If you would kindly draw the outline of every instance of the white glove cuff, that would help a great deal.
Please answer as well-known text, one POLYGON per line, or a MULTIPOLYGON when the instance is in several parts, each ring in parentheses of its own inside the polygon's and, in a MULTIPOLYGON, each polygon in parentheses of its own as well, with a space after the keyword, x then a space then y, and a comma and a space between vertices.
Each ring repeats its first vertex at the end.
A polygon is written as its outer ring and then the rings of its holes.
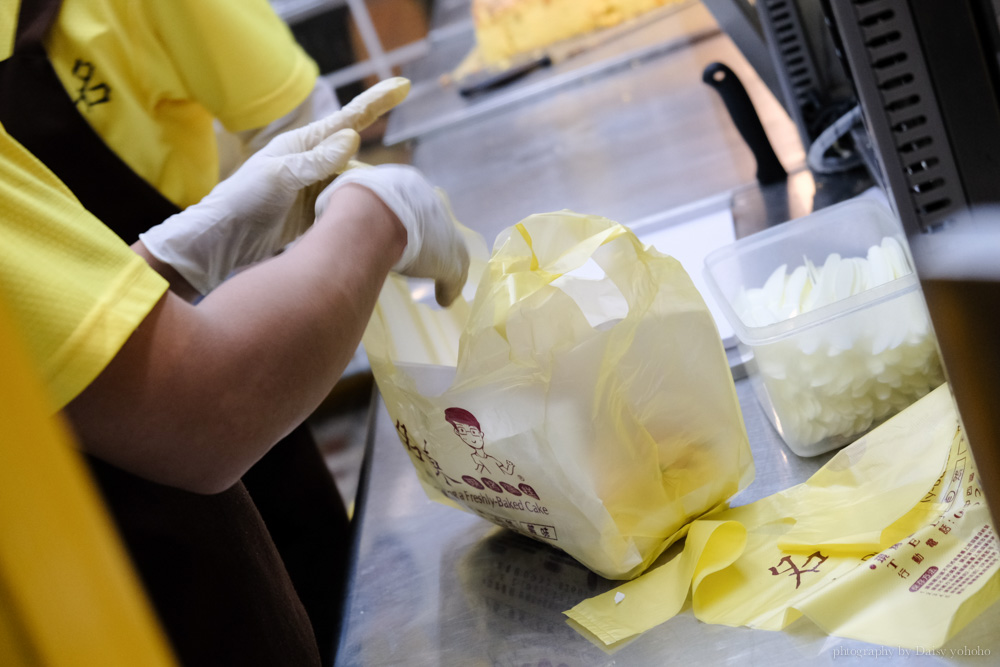
POLYGON ((396 170, 401 181, 409 179, 422 179, 419 170, 407 165, 382 165, 375 167, 361 167, 351 169, 338 176, 328 188, 317 198, 316 207, 317 218, 321 215, 332 193, 347 184, 356 184, 372 191, 395 215, 407 230, 407 243, 400 258, 392 268, 394 272, 402 273, 412 266, 419 254, 422 242, 420 225, 414 223, 418 216, 413 206, 402 194, 402 189, 397 186, 393 187, 390 180, 379 175, 386 170, 396 170))
POLYGON ((211 227, 190 223, 183 212, 169 218, 138 236, 149 253, 158 260, 171 266, 193 287, 203 295, 207 294, 228 276, 221 274, 221 268, 225 263, 212 254, 213 244, 198 241, 200 236, 212 233, 211 227))

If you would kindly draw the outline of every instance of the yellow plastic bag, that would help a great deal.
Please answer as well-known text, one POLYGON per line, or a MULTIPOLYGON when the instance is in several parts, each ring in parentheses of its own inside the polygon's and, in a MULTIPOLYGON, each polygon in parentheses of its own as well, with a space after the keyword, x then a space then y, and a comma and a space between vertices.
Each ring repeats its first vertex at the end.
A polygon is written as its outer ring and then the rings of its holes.
POLYGON ((728 509, 692 523, 683 551, 667 563, 614 590, 581 603, 566 613, 574 622, 610 645, 668 620, 680 610, 690 590, 693 613, 707 623, 780 630, 804 614, 828 634, 887 645, 929 649, 938 647, 1000 596, 997 540, 972 459, 945 384, 936 390, 838 454, 806 482, 746 506, 728 509))
POLYGON ((387 282, 364 339, 374 376, 402 441, 429 496, 560 548, 600 575, 620 579, 637 576, 673 541, 687 523, 724 503, 752 479, 752 460, 733 383, 714 319, 679 262, 644 246, 627 228, 602 218, 562 212, 530 217, 500 236, 471 303, 436 311, 410 300, 406 284, 394 277, 387 282), (449 337, 461 333, 456 356, 448 360, 449 337))

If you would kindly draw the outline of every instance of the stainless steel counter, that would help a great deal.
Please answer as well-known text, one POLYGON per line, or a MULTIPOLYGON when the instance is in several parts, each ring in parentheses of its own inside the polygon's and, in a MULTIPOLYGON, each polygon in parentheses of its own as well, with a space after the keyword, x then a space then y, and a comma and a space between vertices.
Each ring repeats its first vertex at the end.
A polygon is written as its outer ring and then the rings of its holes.
MULTIPOLYGON (((605 216, 626 224, 726 193, 733 195, 738 237, 767 224, 787 220, 851 195, 870 184, 833 177, 817 182, 804 168, 804 153, 796 127, 729 38, 719 31, 709 11, 697 3, 643 28, 639 47, 632 43, 634 35, 604 45, 581 65, 535 73, 505 89, 484 95, 472 105, 491 105, 494 99, 508 100, 489 113, 456 113, 437 129, 412 139, 412 160, 432 182, 446 190, 458 220, 482 233, 489 244, 503 229, 534 213, 566 208, 605 216), (727 64, 743 82, 779 159, 792 176, 787 186, 758 189, 754 180, 756 164, 717 94, 700 80, 704 68, 714 61, 727 64), (657 51, 655 39, 682 47, 657 51), (592 73, 580 79, 568 76, 580 68, 592 73), (624 53, 636 55, 623 67, 620 58, 624 53), (601 68, 600 56, 618 65, 601 68)), ((437 114, 448 115, 458 93, 441 89, 436 77, 459 62, 471 46, 471 23, 461 21, 460 0, 447 0, 447 19, 434 29, 443 34, 426 61, 416 63, 404 73, 414 78, 414 93, 390 118, 390 125, 402 113, 411 127, 425 126, 437 114), (434 92, 448 99, 435 104, 434 92)))
MULTIPOLYGON (((494 526, 475 516, 428 500, 382 403, 378 400, 369 448, 370 465, 358 507, 358 548, 337 664, 356 666, 452 667, 457 666, 537 667, 701 665, 784 666, 869 663, 875 657, 851 657, 845 652, 879 650, 875 645, 829 637, 803 618, 781 633, 710 625, 695 620, 688 604, 679 615, 610 653, 571 629, 562 612, 586 598, 613 588, 615 583, 597 577, 565 555, 538 542, 494 526)), ((801 482, 830 458, 830 454, 808 459, 796 456, 784 446, 759 407, 747 379, 736 383, 757 469, 755 482, 733 500, 735 505, 749 502, 801 482)), ((943 649, 989 648, 993 657, 952 659, 938 656, 904 657, 896 647, 885 647, 876 664, 987 665, 1000 663, 1000 605, 993 606, 952 639, 943 649)))
MULTIPOLYGON (((684 48, 555 88, 493 114, 456 123, 447 129, 414 140, 413 161, 436 184, 447 190, 458 220, 482 233, 490 244, 498 232, 530 214, 566 208, 605 216, 626 224, 642 218, 753 183, 756 166, 752 154, 741 139, 716 92, 700 81, 705 66, 717 60, 726 64, 741 78, 781 161, 790 172, 803 164, 804 152, 793 123, 727 37, 719 32, 684 48)), ((712 20, 706 9, 697 4, 680 14, 691 32, 702 33, 712 20)), ((669 39, 678 39, 676 30, 662 29, 669 39)), ((518 85, 533 85, 528 79, 518 85)))
MULTIPOLYGON (((492 241, 499 231, 532 213, 567 208, 606 216, 627 224, 674 208, 693 207, 710 198, 732 197, 738 237, 867 188, 863 179, 819 181, 799 170, 804 155, 794 125, 726 36, 719 34, 609 73, 580 80, 413 140, 413 162, 449 194, 457 217, 492 241), (755 164, 715 93, 701 82, 701 71, 712 61, 723 61, 743 80, 781 161, 794 172, 785 187, 760 189, 753 183, 755 164)), ((873 645, 828 637, 803 619, 781 633, 702 624, 687 607, 676 617, 610 653, 569 628, 562 611, 615 585, 594 575, 562 553, 460 511, 428 501, 381 401, 375 400, 367 461, 356 512, 356 554, 338 656, 338 665, 485 666, 739 665, 864 664, 871 658, 842 655, 842 651, 875 649, 873 645)), ((736 384, 756 463, 756 481, 733 502, 743 504, 803 481, 830 457, 798 458, 783 445, 759 406, 746 379, 736 384)), ((946 648, 990 648, 993 658, 965 659, 966 664, 999 664, 999 604, 969 625, 946 648)), ((890 647, 877 659, 897 663, 912 660, 890 647)), ((958 660, 921 655, 919 664, 958 664, 958 660)))

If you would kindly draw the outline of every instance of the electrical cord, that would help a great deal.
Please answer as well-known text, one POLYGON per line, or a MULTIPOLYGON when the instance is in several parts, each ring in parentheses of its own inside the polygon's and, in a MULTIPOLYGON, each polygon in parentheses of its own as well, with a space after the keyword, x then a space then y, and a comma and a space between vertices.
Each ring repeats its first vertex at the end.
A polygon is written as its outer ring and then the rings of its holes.
POLYGON ((861 155, 858 151, 837 145, 844 136, 848 134, 854 125, 861 122, 861 111, 860 106, 856 105, 824 129, 809 147, 807 154, 807 165, 815 173, 834 173, 846 171, 855 167, 862 163, 861 155), (833 156, 825 155, 832 149, 837 149, 837 154, 833 156))

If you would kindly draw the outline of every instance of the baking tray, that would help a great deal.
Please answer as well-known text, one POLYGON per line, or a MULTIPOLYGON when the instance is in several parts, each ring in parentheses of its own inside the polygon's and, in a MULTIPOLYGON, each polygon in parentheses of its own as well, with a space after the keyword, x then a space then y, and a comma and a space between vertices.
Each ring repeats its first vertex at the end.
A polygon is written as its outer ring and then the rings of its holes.
POLYGON ((537 96, 551 94, 562 88, 616 72, 668 54, 700 41, 719 35, 721 31, 711 14, 700 2, 688 1, 656 10, 649 16, 635 19, 639 24, 616 39, 598 44, 550 67, 541 68, 503 87, 472 97, 463 97, 459 92, 460 82, 452 81, 449 76, 475 47, 475 38, 471 21, 454 23, 446 28, 433 31, 428 38, 431 42, 430 54, 405 66, 402 73, 413 82, 408 99, 390 114, 383 142, 388 146, 423 136, 515 106, 537 96))

